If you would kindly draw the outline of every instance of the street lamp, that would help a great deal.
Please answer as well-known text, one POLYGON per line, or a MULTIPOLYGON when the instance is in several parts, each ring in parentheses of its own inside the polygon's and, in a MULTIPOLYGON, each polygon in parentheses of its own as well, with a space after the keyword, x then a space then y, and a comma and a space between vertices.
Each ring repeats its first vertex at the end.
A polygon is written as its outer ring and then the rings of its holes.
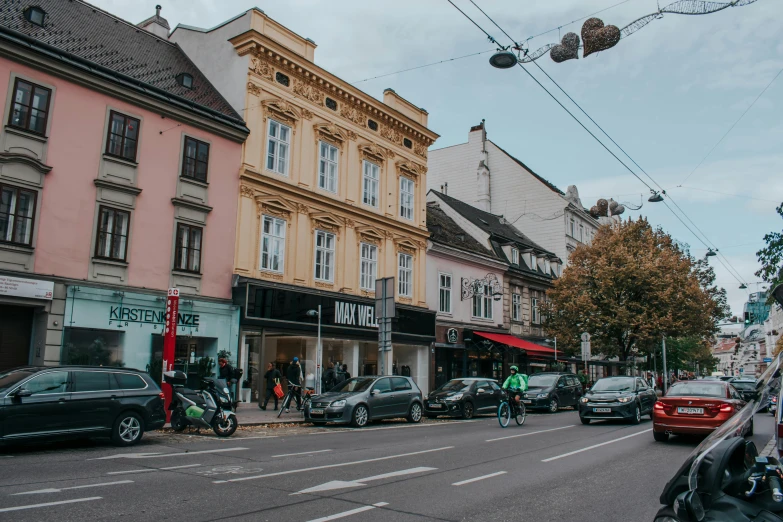
POLYGON ((305 313, 309 317, 318 317, 317 336, 316 359, 316 371, 315 375, 316 379, 315 386, 317 395, 321 394, 321 361, 322 357, 321 334, 321 305, 319 304, 316 310, 310 310, 305 313))
MULTIPOLYGON (((658 202, 662 202, 665 200, 664 199, 661 192, 659 192, 652 190, 652 195, 648 198, 648 202, 656 203, 658 202)), ((663 191, 663 194, 665 194, 665 191, 663 191)))
POLYGON ((716 251, 709 248, 707 253, 706 253, 705 257, 713 257, 717 255, 716 251))
POLYGON ((513 67, 517 65, 518 61, 517 56, 513 52, 506 50, 501 50, 493 54, 489 61, 492 66, 499 69, 508 69, 513 67))
POLYGON ((548 339, 547 338, 546 342, 553 342, 554 344, 554 359, 556 363, 557 361, 557 337, 555 336, 552 340, 548 339))

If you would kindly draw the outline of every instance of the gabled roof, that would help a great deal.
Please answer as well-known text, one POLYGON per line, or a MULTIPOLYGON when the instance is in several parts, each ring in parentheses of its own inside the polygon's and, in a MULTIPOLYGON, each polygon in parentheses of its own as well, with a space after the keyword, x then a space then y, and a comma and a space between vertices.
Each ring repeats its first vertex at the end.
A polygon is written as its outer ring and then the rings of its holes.
POLYGON ((434 204, 428 202, 427 209, 427 227, 431 235, 430 240, 435 243, 441 244, 447 246, 460 250, 478 254, 498 260, 502 260, 494 252, 483 246, 475 239, 465 231, 440 208, 434 204))
POLYGON ((547 180, 536 173, 528 166, 520 160, 513 156, 501 147, 491 140, 488 140, 494 145, 502 152, 526 170, 551 190, 564 197, 565 193, 552 183, 547 180))
MULTIPOLYGON (((217 113, 237 124, 244 126, 243 120, 217 90, 190 60, 179 46, 168 41, 81 0, 36 0, 32 2, 4 2, 4 7, 0 9, 0 36, 22 35, 26 43, 30 42, 44 44, 43 51, 51 55, 51 47, 119 74, 117 80, 122 82, 128 77, 217 113), (46 12, 44 28, 31 23, 24 18, 23 11, 30 5, 39 7, 46 12), (175 77, 183 72, 193 77, 193 88, 189 89, 179 84, 175 77)), ((67 56, 58 56, 61 60, 68 61, 67 56)))

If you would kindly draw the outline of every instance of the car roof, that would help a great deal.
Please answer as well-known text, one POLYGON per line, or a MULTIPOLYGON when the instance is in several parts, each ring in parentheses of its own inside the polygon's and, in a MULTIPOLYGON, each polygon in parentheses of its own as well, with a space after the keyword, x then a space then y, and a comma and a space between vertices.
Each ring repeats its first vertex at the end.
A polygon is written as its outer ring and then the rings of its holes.
POLYGON ((532 376, 545 375, 576 375, 571 372, 538 372, 530 374, 531 378, 532 376))
POLYGON ((497 380, 492 378, 476 377, 466 377, 462 378, 454 378, 449 380, 448 382, 455 381, 476 381, 480 380, 493 381, 497 382, 497 380))
POLYGON ((101 366, 79 365, 60 365, 58 366, 24 366, 10 369, 5 371, 14 371, 19 370, 36 372, 46 370, 55 370, 59 369, 64 370, 72 370, 76 369, 81 370, 93 370, 97 371, 101 370, 126 371, 136 373, 148 373, 144 371, 132 368, 113 366, 101 366))
POLYGON ((736 378, 729 381, 728 380, 729 383, 740 382, 755 383, 756 381, 755 379, 745 378, 736 378))

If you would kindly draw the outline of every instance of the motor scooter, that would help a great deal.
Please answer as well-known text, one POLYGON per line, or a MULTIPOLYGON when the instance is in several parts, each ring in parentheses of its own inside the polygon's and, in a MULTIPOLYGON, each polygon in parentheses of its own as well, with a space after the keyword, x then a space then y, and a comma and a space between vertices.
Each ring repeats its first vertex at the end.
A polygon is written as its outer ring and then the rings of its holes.
POLYGON ((178 432, 182 431, 188 426, 194 426, 198 428, 212 429, 218 437, 227 437, 232 435, 236 430, 238 426, 236 415, 232 410, 231 398, 226 382, 220 379, 206 378, 202 379, 203 389, 195 391, 185 387, 187 377, 185 373, 181 371, 164 372, 164 381, 173 387, 172 400, 169 406, 171 413, 171 427, 178 432))

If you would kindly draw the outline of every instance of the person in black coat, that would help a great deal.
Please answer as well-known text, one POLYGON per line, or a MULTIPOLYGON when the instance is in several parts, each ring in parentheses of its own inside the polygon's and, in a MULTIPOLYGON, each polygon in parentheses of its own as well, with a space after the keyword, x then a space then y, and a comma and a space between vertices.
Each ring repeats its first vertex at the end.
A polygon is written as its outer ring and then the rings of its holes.
POLYGON ((266 382, 266 392, 263 405, 258 406, 263 410, 265 410, 270 398, 274 397, 274 409, 277 410, 278 406, 278 398, 273 391, 276 385, 282 377, 281 372, 275 367, 274 363, 270 362, 267 367, 267 370, 263 377, 266 382))
MULTIPOLYGON (((293 389, 293 395, 297 404, 297 410, 301 410, 302 400, 301 396, 302 386, 302 371, 298 357, 294 357, 286 372, 286 376, 288 383, 289 390, 293 389)), ((286 409, 286 413, 288 413, 289 409, 286 409)))
POLYGON ((334 363, 330 362, 327 369, 324 373, 322 377, 322 388, 321 392, 326 393, 334 387, 336 383, 335 379, 335 375, 334 363))

